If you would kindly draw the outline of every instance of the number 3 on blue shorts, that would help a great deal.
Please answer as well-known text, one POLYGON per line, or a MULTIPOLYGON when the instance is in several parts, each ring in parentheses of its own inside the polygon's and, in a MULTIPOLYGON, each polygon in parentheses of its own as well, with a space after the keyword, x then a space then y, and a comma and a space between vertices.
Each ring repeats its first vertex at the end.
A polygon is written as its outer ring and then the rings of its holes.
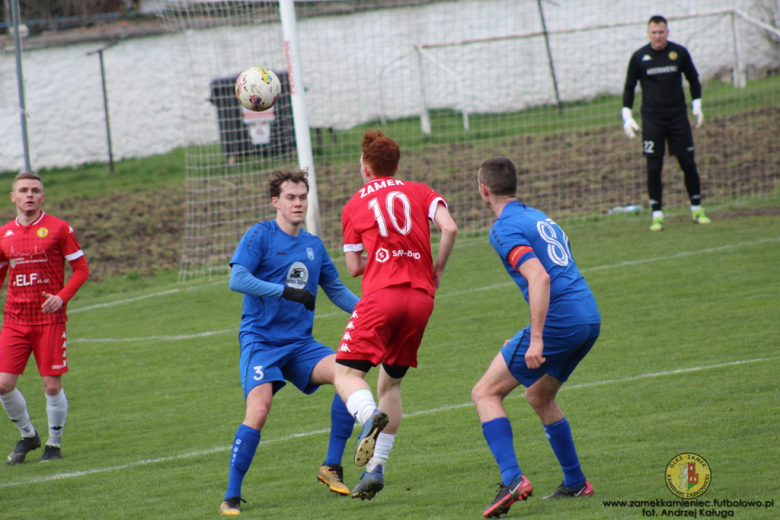
POLYGON ((256 381, 260 381, 263 379, 264 375, 262 371, 263 367, 261 366, 256 366, 254 367, 253 367, 256 374, 253 378, 256 381))

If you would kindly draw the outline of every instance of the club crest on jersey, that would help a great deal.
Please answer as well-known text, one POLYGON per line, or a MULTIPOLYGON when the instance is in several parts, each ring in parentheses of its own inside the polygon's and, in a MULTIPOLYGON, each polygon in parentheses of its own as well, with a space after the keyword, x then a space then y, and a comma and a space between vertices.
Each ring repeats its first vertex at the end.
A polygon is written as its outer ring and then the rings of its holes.
POLYGON ((670 51, 668 55, 669 59, 672 60, 676 60, 678 56, 676 52, 674 51, 670 51))
POLYGON ((294 262, 289 269, 286 278, 286 285, 293 288, 302 289, 306 287, 309 278, 309 274, 306 265, 300 262, 294 262))
POLYGON ((312 248, 308 247, 306 249, 307 255, 310 260, 314 260, 315 258, 315 256, 312 248))
POLYGON ((44 227, 42 227, 38 229, 36 233, 39 238, 45 238, 49 233, 48 229, 44 227))

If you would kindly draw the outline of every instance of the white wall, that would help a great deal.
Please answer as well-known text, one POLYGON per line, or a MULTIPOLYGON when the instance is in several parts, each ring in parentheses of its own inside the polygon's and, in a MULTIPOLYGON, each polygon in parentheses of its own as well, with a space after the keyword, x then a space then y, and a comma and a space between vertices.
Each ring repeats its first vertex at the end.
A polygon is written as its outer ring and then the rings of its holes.
MULTIPOLYGON (((278 23, 251 25, 124 40, 104 53, 115 159, 148 156, 193 143, 210 143, 219 140, 216 110, 208 101, 210 78, 234 74, 255 63, 284 70, 286 66, 278 23), (218 52, 224 47, 236 47, 228 53, 218 52)), ((535 1, 475 0, 299 20, 310 126, 345 128, 380 117, 379 71, 387 63, 409 51, 414 43, 448 41, 541 30, 535 1)), ((31 160, 34 169, 108 160, 98 55, 85 54, 103 46, 99 42, 24 52, 31 160)), ((542 38, 492 43, 485 53, 486 44, 429 50, 431 54, 456 71, 455 79, 427 63, 425 70, 427 94, 432 107, 459 108, 458 81, 466 91, 468 110, 479 112, 510 110, 555 101, 542 38)), ((587 31, 552 37, 560 93, 563 100, 587 99, 602 93, 620 93, 630 52, 647 42, 641 24, 611 31, 587 31)), ((573 0, 560 0, 557 6, 544 2, 548 31, 627 20, 643 21, 660 12, 667 16, 731 8, 736 3, 728 0, 658 1, 649 8, 644 0, 580 2, 573 0)), ((21 170, 24 166, 17 98, 14 53, 0 54, 0 170, 21 170)), ((410 56, 390 69, 384 98, 385 116, 392 118, 414 116, 420 112, 417 62, 410 56)), ((726 18, 691 40, 688 45, 703 78, 732 63, 730 27, 726 18)), ((744 23, 743 54, 756 67, 767 62, 763 40, 744 23)), ((671 40, 685 45, 689 36, 714 19, 671 23, 671 40)))

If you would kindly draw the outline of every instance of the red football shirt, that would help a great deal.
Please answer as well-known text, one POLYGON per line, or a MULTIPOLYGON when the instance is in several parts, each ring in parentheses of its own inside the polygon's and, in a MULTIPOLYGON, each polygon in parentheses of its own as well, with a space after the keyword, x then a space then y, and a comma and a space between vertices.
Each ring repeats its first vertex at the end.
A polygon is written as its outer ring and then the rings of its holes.
POLYGON ((57 313, 43 314, 41 307, 46 299, 43 295, 44 291, 49 294, 57 294, 64 288, 64 270, 65 260, 72 261, 82 257, 83 253, 72 229, 67 222, 42 212, 41 216, 29 226, 23 226, 15 219, 0 228, 0 269, 8 267, 8 289, 4 317, 5 323, 24 325, 37 325, 67 322, 66 304, 57 313))
POLYGON ((344 208, 342 216, 344 252, 367 251, 368 259, 362 281, 362 296, 389 286, 408 284, 412 287, 422 289, 434 297, 433 268, 428 220, 433 221, 437 205, 446 203, 443 197, 424 184, 400 180, 389 177, 378 177, 368 182, 353 196, 344 208))

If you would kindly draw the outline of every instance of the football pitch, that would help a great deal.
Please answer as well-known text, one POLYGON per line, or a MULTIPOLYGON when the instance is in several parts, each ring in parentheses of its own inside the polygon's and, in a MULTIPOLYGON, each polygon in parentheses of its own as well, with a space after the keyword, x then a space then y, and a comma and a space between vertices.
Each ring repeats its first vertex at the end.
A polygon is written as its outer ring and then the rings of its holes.
MULTIPOLYGON (((601 337, 558 396, 569 418, 584 472, 597 491, 594 498, 551 502, 540 499, 558 486, 563 477, 540 424, 518 389, 504 401, 512 421, 519 464, 534 486, 534 497, 512 506, 508 518, 634 518, 671 511, 716 511, 720 517, 776 519, 780 513, 779 428, 780 374, 780 221, 776 200, 732 204, 711 212, 710 226, 694 226, 687 214, 667 215, 665 232, 649 233, 649 213, 594 222, 561 223, 570 238, 575 259, 595 294, 603 320, 601 337), (713 481, 701 500, 730 500, 738 505, 711 507, 651 506, 648 502, 680 500, 666 488, 666 465, 680 453, 695 453, 708 461, 713 481)), ((175 285, 162 276, 157 284, 118 295, 89 293, 70 304, 68 333, 70 373, 64 378, 70 409, 63 440, 63 460, 39 465, 40 449, 19 466, 0 465, 0 518, 11 519, 215 518, 226 487, 230 445, 244 412, 237 366, 241 295, 230 291, 226 280, 175 285)), ((305 397, 290 384, 278 393, 243 488, 245 518, 422 519, 476 519, 493 499, 501 476, 485 442, 469 393, 505 340, 528 323, 528 308, 484 236, 460 237, 450 260, 420 352, 420 367, 409 372, 402 389, 405 416, 387 467, 385 489, 369 502, 331 495, 315 478, 325 455, 332 386, 305 397)), ((319 292, 314 337, 336 348, 348 317, 319 292)), ((47 431, 44 397, 34 361, 20 381, 34 424, 45 441, 47 431)), ((5 456, 18 439, 18 430, 2 415, 0 429, 0 455, 5 456)), ((351 464, 352 441, 344 456, 345 481, 351 489, 363 470, 351 464)), ((331 254, 349 286, 359 294, 359 280, 347 276, 342 253, 331 254)), ((368 378, 375 389, 375 369, 368 378)))

